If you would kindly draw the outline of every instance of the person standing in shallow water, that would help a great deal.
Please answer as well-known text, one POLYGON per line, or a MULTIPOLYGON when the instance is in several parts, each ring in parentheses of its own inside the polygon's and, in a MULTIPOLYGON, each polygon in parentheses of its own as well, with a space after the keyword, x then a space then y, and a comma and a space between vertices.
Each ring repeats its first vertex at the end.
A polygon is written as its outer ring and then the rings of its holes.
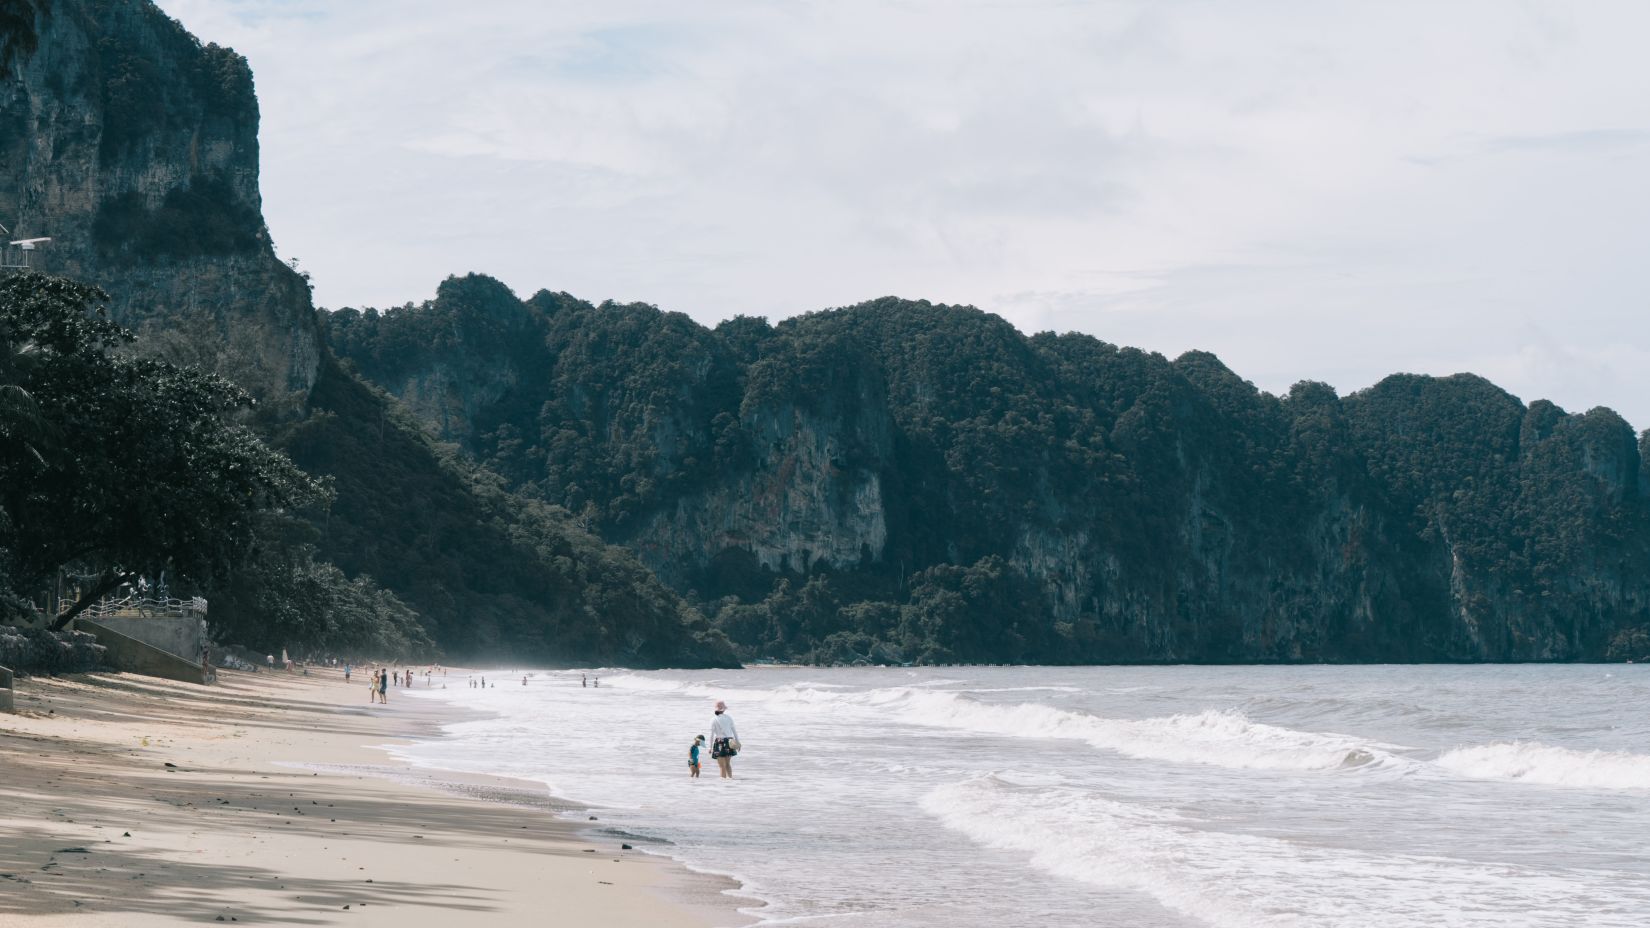
POLYGON ((711 728, 712 756, 717 762, 721 778, 732 778, 731 758, 737 754, 739 747, 737 732, 732 718, 727 714, 725 702, 719 700, 715 705, 715 718, 711 728))

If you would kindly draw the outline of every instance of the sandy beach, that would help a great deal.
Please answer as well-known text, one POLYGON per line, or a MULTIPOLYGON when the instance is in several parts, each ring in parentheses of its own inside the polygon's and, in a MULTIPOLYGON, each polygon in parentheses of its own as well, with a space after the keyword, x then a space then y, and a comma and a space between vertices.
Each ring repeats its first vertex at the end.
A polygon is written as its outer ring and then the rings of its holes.
POLYGON ((553 813, 566 808, 537 783, 414 770, 382 750, 400 739, 432 737, 461 710, 391 693, 389 706, 368 706, 365 681, 344 685, 340 671, 315 670, 312 676, 224 671, 218 686, 204 687, 123 673, 18 680, 18 715, 0 715, 0 926, 141 926, 189 923, 424 926, 540 924, 543 920, 601 926, 708 926, 746 924, 724 882, 620 846, 622 840, 553 813))

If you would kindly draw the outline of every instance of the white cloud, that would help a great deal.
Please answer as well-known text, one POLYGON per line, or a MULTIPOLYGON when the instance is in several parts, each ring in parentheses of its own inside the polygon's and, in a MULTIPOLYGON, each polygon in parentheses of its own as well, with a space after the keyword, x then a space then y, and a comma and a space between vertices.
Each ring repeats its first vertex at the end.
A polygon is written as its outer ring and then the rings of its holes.
POLYGON ((642 299, 712 322, 738 312, 778 316, 890 294, 981 305, 1027 328, 1075 329, 1170 354, 1205 347, 1268 390, 1308 377, 1355 390, 1392 371, 1481 371, 1527 400, 1546 396, 1573 410, 1606 404, 1650 427, 1650 332, 1640 244, 1650 204, 1648 67, 1638 47, 1650 8, 1633 2, 1253 3, 726 0, 716 4, 391 0, 161 0, 201 38, 233 45, 251 59, 262 99, 265 211, 282 253, 302 258, 325 305, 388 305, 427 297, 448 272, 489 271, 524 293, 548 286, 593 298, 642 299))

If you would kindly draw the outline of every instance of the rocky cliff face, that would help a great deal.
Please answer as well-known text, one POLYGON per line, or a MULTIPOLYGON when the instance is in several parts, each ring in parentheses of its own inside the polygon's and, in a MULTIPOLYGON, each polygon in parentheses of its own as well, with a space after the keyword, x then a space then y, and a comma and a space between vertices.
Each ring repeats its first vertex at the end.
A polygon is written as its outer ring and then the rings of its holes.
POLYGON ((702 603, 752 654, 1056 660, 1565 660, 1603 656, 1614 638, 1650 618, 1650 487, 1632 430, 1608 409, 1573 416, 1541 401, 1528 407, 1478 377, 1395 377, 1347 398, 1322 385, 1302 384, 1283 399, 1262 394, 1205 353, 1170 360, 1072 335, 1025 338, 1001 320, 970 310, 888 300, 791 320, 777 327, 742 318, 711 331, 647 306, 592 305, 546 293, 522 303, 492 282, 452 280, 432 303, 387 313, 332 314, 327 337, 368 376, 415 404, 431 424, 519 487, 569 508, 702 603), (1003 608, 1005 590, 1031 597, 1003 608))
MULTIPOLYGON (((747 562, 746 569, 778 576, 801 576, 817 569, 843 569, 882 562, 889 537, 881 474, 873 469, 843 467, 847 446, 869 436, 874 449, 888 451, 890 424, 867 409, 862 416, 840 417, 788 406, 750 410, 741 421, 756 448, 754 466, 679 497, 648 515, 625 537, 646 563, 668 581, 688 589, 730 556, 747 562)), ((716 589, 714 578, 706 588, 716 589)))
POLYGON ((38 269, 95 283, 110 293, 115 318, 144 335, 144 349, 218 370, 267 401, 300 399, 314 383, 321 349, 306 282, 276 259, 261 220, 258 181, 258 109, 247 62, 229 49, 202 44, 149 3, 127 0, 20 0, 32 12, 32 34, 19 33, 7 39, 7 70, 0 99, 0 222, 21 236, 51 236, 53 241, 35 254, 38 269))

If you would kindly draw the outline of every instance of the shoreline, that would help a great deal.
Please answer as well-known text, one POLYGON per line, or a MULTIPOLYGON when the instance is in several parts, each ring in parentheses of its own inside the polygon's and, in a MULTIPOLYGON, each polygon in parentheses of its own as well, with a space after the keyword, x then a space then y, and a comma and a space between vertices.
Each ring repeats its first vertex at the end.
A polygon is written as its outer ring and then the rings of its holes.
POLYGON ((187 922, 423 925, 521 923, 549 913, 605 925, 739 926, 755 920, 739 912, 738 881, 697 871, 663 855, 619 848, 620 841, 565 816, 586 807, 553 796, 542 783, 420 767, 393 754, 394 745, 442 736, 442 726, 471 711, 443 700, 399 700, 391 689, 389 706, 368 706, 359 676, 346 686, 338 670, 311 667, 311 676, 222 670, 217 686, 206 687, 126 674, 104 673, 19 680, 16 714, 0 717, 0 922, 9 926, 159 926, 187 922))

